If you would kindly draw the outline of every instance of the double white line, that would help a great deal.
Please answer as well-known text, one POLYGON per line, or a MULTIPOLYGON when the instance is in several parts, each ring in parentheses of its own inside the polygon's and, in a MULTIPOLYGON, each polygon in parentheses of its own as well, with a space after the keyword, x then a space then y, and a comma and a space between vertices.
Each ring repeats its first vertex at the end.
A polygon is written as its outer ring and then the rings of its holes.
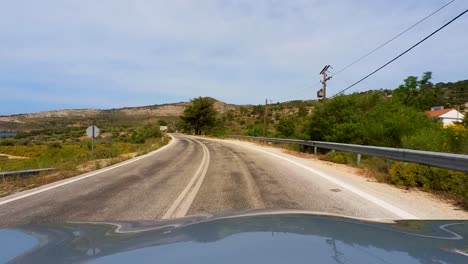
POLYGON ((199 141, 192 138, 190 139, 194 141, 201 145, 203 149, 203 156, 202 161, 199 167, 194 175, 184 189, 169 208, 160 219, 167 219, 183 217, 186 215, 195 197, 199 190, 207 172, 210 161, 210 154, 208 148, 204 144, 199 141))

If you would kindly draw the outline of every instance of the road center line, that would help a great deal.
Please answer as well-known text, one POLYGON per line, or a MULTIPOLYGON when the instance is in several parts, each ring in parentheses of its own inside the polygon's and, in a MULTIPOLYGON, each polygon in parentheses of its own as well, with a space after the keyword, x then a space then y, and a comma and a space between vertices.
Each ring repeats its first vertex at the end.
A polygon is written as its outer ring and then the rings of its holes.
POLYGON ((202 146, 203 152, 203 156, 202 161, 200 165, 194 175, 184 189, 160 219, 167 219, 183 217, 186 215, 198 192, 204 179, 209 166, 210 160, 210 156, 208 148, 201 142, 195 139, 189 138, 202 146))
POLYGON ((401 218, 406 219, 419 219, 414 215, 409 213, 380 199, 365 192, 355 187, 333 177, 328 175, 325 173, 315 169, 311 168, 300 163, 285 157, 272 153, 268 151, 244 145, 240 145, 233 142, 228 142, 238 146, 242 146, 253 150, 265 153, 278 158, 289 162, 295 165, 311 172, 318 176, 335 184, 371 202, 401 218))

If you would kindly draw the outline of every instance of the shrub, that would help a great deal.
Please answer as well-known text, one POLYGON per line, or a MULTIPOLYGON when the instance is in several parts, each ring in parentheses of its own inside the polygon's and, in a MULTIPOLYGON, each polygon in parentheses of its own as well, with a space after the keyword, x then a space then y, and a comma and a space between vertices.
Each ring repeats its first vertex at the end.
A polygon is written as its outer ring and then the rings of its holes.
POLYGON ((389 172, 392 183, 402 186, 417 187, 422 187, 427 190, 441 191, 448 192, 462 196, 466 205, 468 205, 468 173, 461 172, 433 167, 412 163, 395 162, 391 167, 389 172))
POLYGON ((417 131, 416 133, 405 136, 402 139, 402 144, 403 148, 432 151, 441 151, 448 152, 450 151, 450 147, 448 143, 450 138, 449 131, 443 128, 439 127, 435 127, 431 128, 424 128, 417 131))
POLYGON ((94 158, 97 159, 103 159, 112 158, 113 156, 113 154, 111 150, 106 148, 107 149, 95 149, 94 152, 94 158))
POLYGON ((403 186, 414 187, 424 187, 428 184, 431 177, 431 169, 427 166, 422 165, 413 163, 395 162, 391 167, 389 171, 390 178, 392 182, 397 185, 403 186))
POLYGON ((326 154, 320 157, 320 159, 333 162, 335 163, 346 164, 354 164, 356 163, 356 159, 355 154, 350 152, 331 151, 326 154))
POLYGON ((56 142, 52 142, 48 144, 48 147, 51 148, 62 148, 62 144, 60 142, 54 141, 56 142))
POLYGON ((277 136, 280 137, 286 138, 290 137, 294 134, 295 130, 295 122, 292 117, 286 116, 284 116, 280 118, 277 127, 276 125, 277 132, 278 130, 277 136))
POLYGON ((454 124, 450 126, 447 129, 450 135, 450 140, 451 152, 466 154, 468 154, 468 126, 466 126, 462 124, 454 124))
POLYGON ((134 132, 133 132, 131 137, 130 142, 136 144, 141 144, 145 142, 145 138, 143 134, 142 134, 137 131, 136 131, 134 132))
POLYGON ((371 168, 379 172, 386 173, 388 173, 390 168, 394 162, 394 161, 387 159, 376 157, 368 157, 364 158, 363 156, 362 163, 371 168))
POLYGON ((14 141, 11 139, 3 139, 5 140, 0 140, 0 146, 12 146, 14 145, 14 141))

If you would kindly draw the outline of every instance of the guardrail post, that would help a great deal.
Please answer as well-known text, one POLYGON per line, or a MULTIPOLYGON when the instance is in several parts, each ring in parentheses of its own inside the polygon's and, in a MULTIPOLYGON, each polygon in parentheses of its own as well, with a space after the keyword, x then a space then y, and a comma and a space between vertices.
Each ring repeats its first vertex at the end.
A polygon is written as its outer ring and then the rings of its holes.
POLYGON ((359 153, 358 152, 356 160, 356 163, 359 167, 361 160, 361 154, 359 153))
POLYGON ((317 148, 318 147, 314 146, 314 155, 317 155, 317 148))

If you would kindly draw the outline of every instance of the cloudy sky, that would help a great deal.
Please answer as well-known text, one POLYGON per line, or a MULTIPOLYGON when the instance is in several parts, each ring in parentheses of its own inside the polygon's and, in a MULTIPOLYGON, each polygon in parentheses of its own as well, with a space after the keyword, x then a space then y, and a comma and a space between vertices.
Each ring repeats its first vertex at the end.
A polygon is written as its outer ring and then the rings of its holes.
MULTIPOLYGON (((266 98, 276 101, 315 98, 320 71, 325 64, 331 64, 335 70, 339 70, 443 5, 450 0, 358 0, 354 1, 336 0, 175 0, 167 1, 143 0, 3 0, 0 6, 0 115, 66 108, 104 108, 145 105, 185 101, 197 96, 210 96, 229 103, 261 104, 266 98)), ((419 75, 428 70, 433 71, 434 82, 468 79, 468 15, 463 17, 385 69, 353 88, 350 92, 382 88, 395 88, 408 75, 419 75)), ((329 95, 337 92, 386 62, 466 9, 467 0, 458 0, 382 49, 332 79, 329 83, 329 95)))

